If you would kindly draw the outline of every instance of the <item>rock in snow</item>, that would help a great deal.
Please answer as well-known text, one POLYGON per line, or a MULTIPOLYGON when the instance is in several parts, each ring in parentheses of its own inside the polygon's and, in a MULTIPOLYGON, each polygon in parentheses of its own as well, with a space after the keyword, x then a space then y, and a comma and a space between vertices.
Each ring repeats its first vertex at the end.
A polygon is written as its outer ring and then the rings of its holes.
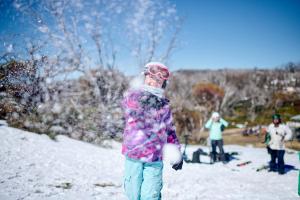
MULTIPOLYGON (((103 148, 87 143, 71 139, 64 136, 58 136, 56 141, 51 140, 48 136, 35 134, 4 126, 0 126, 0 199, 6 200, 15 199, 36 199, 40 200, 47 199, 74 199, 125 200, 122 183, 124 158, 121 154, 121 144, 113 141, 109 148, 103 148)), ((162 200, 181 200, 208 199, 217 200, 225 199, 236 200, 254 200, 258 199, 267 200, 281 199, 288 200, 298 199, 297 191, 298 171, 293 169, 283 176, 276 173, 270 173, 265 170, 256 173, 257 168, 268 162, 269 156, 264 148, 243 147, 234 145, 225 145, 225 151, 236 151, 240 153, 239 160, 233 160, 226 165, 217 162, 213 165, 184 163, 182 171, 174 171, 169 165, 165 165, 163 181, 162 200), (249 160, 253 162, 242 167, 236 167, 237 164, 249 160)), ((285 158, 286 164, 300 168, 297 153, 286 153, 285 158)), ((188 146, 187 153, 189 157, 199 146, 188 146)), ((205 152, 208 148, 201 147, 205 152)))

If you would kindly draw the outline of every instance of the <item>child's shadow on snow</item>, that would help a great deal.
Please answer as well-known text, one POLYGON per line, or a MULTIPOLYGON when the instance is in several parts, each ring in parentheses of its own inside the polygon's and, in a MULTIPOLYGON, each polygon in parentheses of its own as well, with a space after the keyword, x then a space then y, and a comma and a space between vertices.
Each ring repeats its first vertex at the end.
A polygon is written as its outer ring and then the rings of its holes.
MULTIPOLYGON (((289 173, 291 171, 297 171, 300 169, 298 169, 294 166, 293 165, 289 165, 285 164, 284 169, 284 174, 289 173)), ((276 172, 278 172, 278 166, 276 166, 275 171, 276 172)))
POLYGON ((285 173, 287 173, 294 170, 298 171, 299 169, 298 170, 295 166, 289 165, 285 165, 285 173))
POLYGON ((240 153, 236 152, 227 152, 229 153, 225 153, 225 159, 227 163, 231 162, 233 160, 241 160, 237 157, 235 157, 240 155, 240 153))

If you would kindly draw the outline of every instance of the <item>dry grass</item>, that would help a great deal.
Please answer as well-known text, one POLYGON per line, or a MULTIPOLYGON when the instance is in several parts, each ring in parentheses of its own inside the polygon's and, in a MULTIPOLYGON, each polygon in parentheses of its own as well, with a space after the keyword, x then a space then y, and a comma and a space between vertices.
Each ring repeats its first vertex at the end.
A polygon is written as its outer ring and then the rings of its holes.
POLYGON ((300 142, 293 140, 295 141, 288 142, 286 143, 286 147, 292 149, 299 151, 300 151, 300 142))

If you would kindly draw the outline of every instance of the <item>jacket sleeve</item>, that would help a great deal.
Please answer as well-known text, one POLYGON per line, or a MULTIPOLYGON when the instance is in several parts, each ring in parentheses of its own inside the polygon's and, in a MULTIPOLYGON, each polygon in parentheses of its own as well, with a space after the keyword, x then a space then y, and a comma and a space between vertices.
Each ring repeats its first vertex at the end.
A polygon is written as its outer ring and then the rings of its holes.
POLYGON ((131 110, 135 110, 138 109, 138 104, 136 100, 134 98, 134 93, 128 92, 124 97, 121 103, 122 107, 126 112, 127 109, 131 110))
POLYGON ((286 124, 285 126, 285 135, 284 140, 286 141, 291 140, 293 135, 291 130, 286 124))
POLYGON ((210 129, 212 125, 213 122, 211 118, 206 122, 205 127, 206 129, 210 129))
POLYGON ((220 123, 226 127, 230 124, 222 118, 220 119, 220 123))
POLYGON ((180 150, 180 146, 181 147, 178 139, 176 135, 176 129, 174 124, 171 110, 168 105, 168 110, 165 117, 164 121, 166 126, 167 142, 167 143, 171 143, 176 145, 180 150))

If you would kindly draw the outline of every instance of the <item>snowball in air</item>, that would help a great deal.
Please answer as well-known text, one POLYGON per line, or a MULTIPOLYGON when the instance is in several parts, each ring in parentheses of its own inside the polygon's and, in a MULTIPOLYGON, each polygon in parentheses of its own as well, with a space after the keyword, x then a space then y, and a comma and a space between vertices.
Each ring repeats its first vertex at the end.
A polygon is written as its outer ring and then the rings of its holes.
POLYGON ((138 89, 142 87, 144 83, 144 77, 140 75, 135 77, 130 81, 130 88, 133 89, 138 89))

